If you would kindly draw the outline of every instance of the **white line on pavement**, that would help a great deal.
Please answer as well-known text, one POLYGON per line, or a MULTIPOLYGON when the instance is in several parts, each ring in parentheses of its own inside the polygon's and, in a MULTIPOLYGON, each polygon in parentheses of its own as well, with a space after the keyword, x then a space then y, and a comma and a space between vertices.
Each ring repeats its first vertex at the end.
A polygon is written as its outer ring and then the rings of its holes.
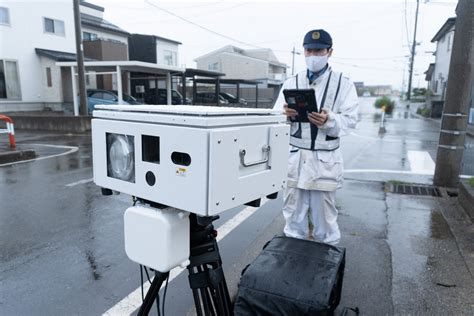
POLYGON ((90 179, 85 179, 81 180, 71 183, 64 185, 67 187, 71 187, 82 184, 88 183, 93 181, 93 178, 88 178, 90 179))
MULTIPOLYGON (((142 302, 141 293, 141 287, 139 287, 131 293, 111 308, 102 315, 129 315, 139 308, 142 302)), ((218 228, 218 234, 217 238, 216 238, 218 242, 228 235, 234 229, 243 222, 255 212, 258 208, 251 207, 247 207, 223 224, 218 228)), ((170 282, 186 269, 182 268, 175 268, 170 272, 169 281, 170 282)), ((150 285, 146 281, 143 286, 145 294, 148 290, 150 285)), ((267 200, 262 199, 261 207, 267 200)))
POLYGON ((356 137, 373 140, 385 142, 402 143, 410 143, 414 144, 427 143, 437 143, 437 141, 422 140, 414 139, 406 139, 408 138, 403 139, 390 137, 383 137, 370 136, 358 134, 354 132, 351 132, 350 135, 356 137))
POLYGON ((38 146, 42 146, 54 148, 58 148, 69 149, 69 150, 63 153, 48 156, 40 157, 32 159, 25 160, 14 162, 2 164, 0 164, 0 167, 13 165, 17 164, 30 162, 35 161, 52 158, 67 155, 78 151, 79 148, 75 146, 52 145, 46 144, 30 144, 33 145, 38 146))
POLYGON ((409 170, 396 170, 378 169, 347 169, 343 171, 345 172, 343 173, 385 173, 404 174, 408 174, 421 175, 421 173, 419 173, 409 170))
MULTIPOLYGON (((402 174, 423 175, 434 175, 434 170, 432 174, 423 173, 418 173, 413 171, 403 170, 397 170, 377 169, 346 169, 345 168, 344 173, 385 173, 402 174)), ((460 179, 461 178, 467 179, 473 177, 472 175, 459 175, 460 179)))
POLYGON ((407 157, 409 161, 410 165, 412 171, 421 174, 430 174, 428 175, 434 174, 435 164, 433 160, 427 151, 413 151, 409 150, 407 153, 407 157))

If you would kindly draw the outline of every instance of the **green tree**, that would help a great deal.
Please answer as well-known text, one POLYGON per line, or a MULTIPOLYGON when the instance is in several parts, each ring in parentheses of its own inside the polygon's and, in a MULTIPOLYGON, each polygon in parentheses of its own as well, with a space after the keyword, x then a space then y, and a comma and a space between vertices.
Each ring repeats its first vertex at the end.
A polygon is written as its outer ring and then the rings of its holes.
POLYGON ((380 108, 384 107, 385 109, 385 113, 390 114, 392 113, 395 106, 395 101, 386 96, 379 98, 377 98, 374 104, 375 108, 380 108))

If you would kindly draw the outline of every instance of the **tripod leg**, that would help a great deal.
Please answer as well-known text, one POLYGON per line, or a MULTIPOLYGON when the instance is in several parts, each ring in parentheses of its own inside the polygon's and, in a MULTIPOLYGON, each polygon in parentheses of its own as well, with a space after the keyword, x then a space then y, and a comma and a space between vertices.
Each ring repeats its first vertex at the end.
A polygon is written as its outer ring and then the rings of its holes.
POLYGON ((165 281, 169 274, 169 272, 164 273, 158 272, 157 272, 154 279, 151 284, 150 287, 140 308, 137 315, 141 316, 144 315, 148 315, 150 310, 154 303, 155 299, 158 295, 162 284, 165 281))

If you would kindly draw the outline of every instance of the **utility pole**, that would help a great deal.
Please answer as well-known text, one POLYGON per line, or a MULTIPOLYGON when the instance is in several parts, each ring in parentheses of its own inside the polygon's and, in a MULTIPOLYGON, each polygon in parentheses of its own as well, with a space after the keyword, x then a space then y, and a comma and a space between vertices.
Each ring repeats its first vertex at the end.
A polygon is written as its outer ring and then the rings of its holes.
MULTIPOLYGON (((75 31, 76 51, 77 61, 78 79, 79 85, 79 105, 80 103, 79 113, 82 115, 87 115, 88 113, 86 92, 85 89, 84 59, 83 54, 82 33, 81 28, 80 5, 80 0, 73 0, 74 15, 75 31)), ((74 72, 70 75, 75 76, 74 72)))
POLYGON ((411 58, 409 76, 407 98, 408 102, 411 98, 412 80, 413 73, 414 61, 416 49, 416 42, 417 24, 419 8, 419 0, 417 0, 416 12, 415 19, 414 33, 412 46, 411 53, 411 58))
POLYGON ((459 177, 464 149, 469 107, 470 101, 473 93, 474 71, 474 1, 470 0, 459 0, 456 10, 455 32, 454 36, 452 53, 450 62, 446 94, 445 102, 443 111, 434 178, 434 184, 438 186, 447 187, 457 187, 459 181, 459 177))
POLYGON ((293 47, 293 50, 291 52, 293 56, 292 57, 292 75, 294 75, 294 65, 295 55, 301 55, 301 53, 295 50, 295 47, 293 47))

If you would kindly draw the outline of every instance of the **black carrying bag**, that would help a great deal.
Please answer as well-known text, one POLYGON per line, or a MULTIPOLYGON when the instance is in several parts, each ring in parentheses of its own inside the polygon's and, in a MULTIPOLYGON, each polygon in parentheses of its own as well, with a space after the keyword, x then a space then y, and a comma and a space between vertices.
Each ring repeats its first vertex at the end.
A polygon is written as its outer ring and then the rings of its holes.
POLYGON ((277 236, 267 243, 263 250, 253 263, 246 267, 242 273, 234 308, 234 315, 332 315, 339 303, 341 294, 345 260, 345 249, 321 243, 281 236, 277 236))

